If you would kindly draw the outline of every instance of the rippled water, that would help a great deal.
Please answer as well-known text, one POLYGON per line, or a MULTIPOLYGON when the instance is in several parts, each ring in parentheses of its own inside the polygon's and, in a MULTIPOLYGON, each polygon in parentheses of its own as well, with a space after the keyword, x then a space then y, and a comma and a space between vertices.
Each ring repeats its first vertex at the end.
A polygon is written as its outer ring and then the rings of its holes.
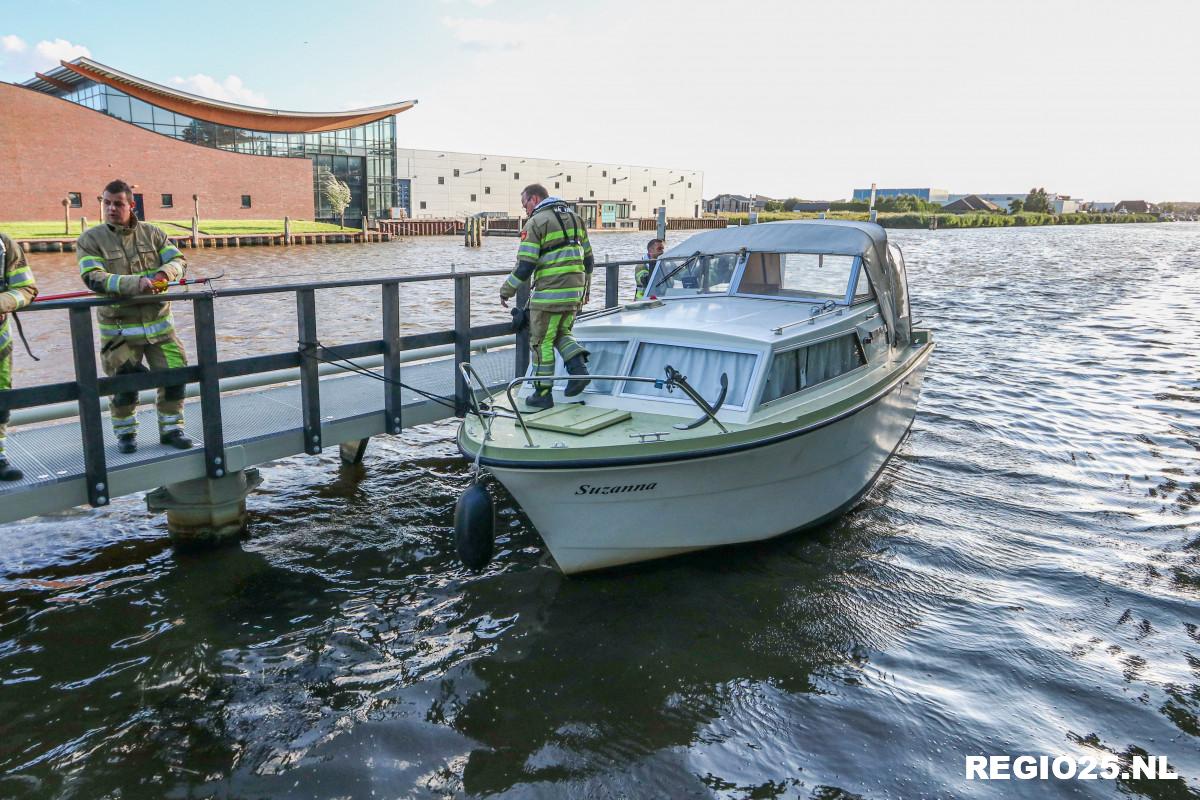
MULTIPOLYGON (((1200 797, 1200 386, 1200 225, 1177 224, 893 233, 907 254, 915 309, 939 338, 911 438, 860 507, 824 529, 765 543, 567 580, 544 565, 538 536, 511 502, 502 502, 500 556, 483 575, 456 567, 450 537, 452 505, 466 478, 447 423, 372 442, 363 468, 340 468, 335 456, 294 458, 265 468, 250 540, 214 553, 177 554, 137 497, 0 529, 0 797, 427 797, 477 795, 528 797, 1200 797), (1100 755, 1165 755, 1183 781, 965 781, 965 755, 1100 755)), ((465 258, 444 239, 394 245, 220 253, 226 271, 273 263, 350 266, 358 259, 420 273, 465 258)), ((477 263, 506 265, 513 242, 489 241, 477 263)), ((291 344, 290 318, 268 322, 278 349, 291 344)), ((641 237, 612 237, 613 256, 635 254, 641 237)))

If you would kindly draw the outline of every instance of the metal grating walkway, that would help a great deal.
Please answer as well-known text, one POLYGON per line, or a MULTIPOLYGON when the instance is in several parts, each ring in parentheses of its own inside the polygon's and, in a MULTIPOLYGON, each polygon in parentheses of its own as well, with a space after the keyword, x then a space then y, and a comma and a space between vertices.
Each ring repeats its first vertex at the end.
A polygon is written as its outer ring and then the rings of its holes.
MULTIPOLYGON (((24 480, 0 485, 0 524, 88 504, 79 421, 72 421, 8 432, 9 460, 25 472, 24 480)), ((227 463, 230 472, 303 452, 301 384, 295 383, 222 396, 221 404, 227 463)), ((107 419, 103 422, 111 497, 120 496, 206 475, 199 400, 186 403, 185 429, 198 445, 189 451, 180 451, 158 444, 156 414, 152 404, 140 406, 138 452, 119 455, 107 419)), ((351 375, 342 377, 324 377, 320 382, 322 441, 326 448, 384 433, 384 383, 364 376, 351 375)), ((400 376, 404 383, 453 402, 455 378, 453 357, 403 365, 400 376)), ((453 411, 406 388, 402 392, 402 423, 405 428, 453 417, 453 411)), ((514 351, 509 347, 472 355, 472 364, 491 388, 503 384, 513 377, 514 351)))

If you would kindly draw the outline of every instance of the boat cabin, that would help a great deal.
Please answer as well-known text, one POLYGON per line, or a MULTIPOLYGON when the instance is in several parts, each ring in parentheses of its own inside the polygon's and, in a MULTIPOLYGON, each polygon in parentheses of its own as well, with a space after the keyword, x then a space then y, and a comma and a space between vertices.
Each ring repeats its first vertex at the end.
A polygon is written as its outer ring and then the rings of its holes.
MULTIPOLYGON (((902 255, 878 225, 817 221, 776 223, 706 232, 693 237, 663 256, 652 270, 646 301, 578 323, 575 336, 590 351, 589 370, 592 374, 662 377, 668 364, 686 376, 692 386, 711 404, 724 394, 718 417, 726 422, 749 422, 752 415, 774 414, 809 397, 825 397, 877 366, 883 368, 896 348, 907 346, 910 324, 902 255)), ((589 405, 650 412, 649 400, 665 414, 688 415, 695 407, 688 398, 649 383, 626 381, 592 381, 584 395, 589 405)))

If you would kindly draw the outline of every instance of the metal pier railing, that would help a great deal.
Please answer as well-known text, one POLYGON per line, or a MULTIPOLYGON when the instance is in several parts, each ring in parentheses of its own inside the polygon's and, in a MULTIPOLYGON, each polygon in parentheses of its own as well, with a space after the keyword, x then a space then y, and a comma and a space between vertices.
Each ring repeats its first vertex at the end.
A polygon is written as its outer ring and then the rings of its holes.
MULTIPOLYGON (((74 381, 14 388, 0 393, 0 408, 16 412, 9 433, 10 457, 28 473, 23 481, 0 485, 0 523, 84 504, 102 508, 114 497, 192 478, 218 479, 251 465, 298 453, 320 454, 325 446, 366 439, 379 433, 398 434, 403 428, 466 413, 470 389, 457 366, 475 360, 497 388, 528 369, 528 330, 513 336, 509 322, 472 326, 471 281, 508 275, 508 269, 329 281, 190 292, 141 298, 94 298, 38 302, 20 313, 66 312, 69 319, 74 381), (154 372, 103 377, 98 374, 92 309, 117 303, 160 302, 164 300, 193 304, 196 348, 194 365, 154 372), (176 451, 152 443, 132 455, 118 455, 103 415, 102 399, 118 393, 139 392, 184 384, 197 399, 187 411, 199 410, 199 430, 191 418, 187 427, 203 444, 193 451, 176 451), (295 295, 298 350, 224 360, 219 355, 215 306, 224 299, 283 293, 295 295), (380 337, 327 347, 321 343, 316 310, 316 294, 323 290, 378 286, 383 310, 380 337), (454 328, 428 333, 401 335, 401 284, 453 281, 454 328), (376 380, 363 374, 321 377, 331 363, 348 359, 376 369, 376 380), (39 412, 38 421, 70 414, 70 421, 28 428, 20 424, 39 412), (411 363, 445 353, 449 358, 411 363), (515 347, 495 350, 510 341, 515 347), (247 391, 256 382, 265 388, 247 391)), ((606 277, 605 308, 616 307, 619 269, 638 261, 598 264, 606 277)))

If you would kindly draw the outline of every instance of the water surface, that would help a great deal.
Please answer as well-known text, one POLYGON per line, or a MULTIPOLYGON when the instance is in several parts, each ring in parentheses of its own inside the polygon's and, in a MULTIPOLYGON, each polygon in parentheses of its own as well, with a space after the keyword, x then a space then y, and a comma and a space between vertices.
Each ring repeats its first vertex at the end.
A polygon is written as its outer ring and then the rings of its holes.
MULTIPOLYGON (((209 554, 180 554, 138 497, 0 528, 0 797, 813 797, 1200 797, 1200 375, 1200 225, 1175 224, 891 233, 907 254, 915 315, 935 328, 938 341, 911 436, 864 502, 833 525, 775 541, 568 579, 547 567, 537 533, 510 500, 501 497, 499 557, 481 576, 462 571, 452 555, 451 510, 467 476, 447 422, 372 441, 362 468, 340 468, 334 455, 294 458, 265 467, 249 540, 209 554), (1184 781, 964 781, 966 754, 1165 755, 1184 781)), ((194 252, 195 271, 221 269, 240 278, 369 270, 415 272, 510 264, 514 241, 490 239, 475 253, 448 238, 381 245, 194 252)), ((294 348, 290 299, 218 312, 245 325, 221 340, 225 355, 294 348)), ((377 309, 322 298, 322 323, 341 323, 347 340, 369 336, 377 309)), ((405 324, 429 330, 449 325, 449 296, 431 288, 405 324)), ((46 287, 75 288, 69 256, 37 256, 33 264, 46 287)), ((632 257, 644 236, 597 237, 598 252, 632 257)), ((479 287, 479 321, 494 312, 495 280, 479 287)))

